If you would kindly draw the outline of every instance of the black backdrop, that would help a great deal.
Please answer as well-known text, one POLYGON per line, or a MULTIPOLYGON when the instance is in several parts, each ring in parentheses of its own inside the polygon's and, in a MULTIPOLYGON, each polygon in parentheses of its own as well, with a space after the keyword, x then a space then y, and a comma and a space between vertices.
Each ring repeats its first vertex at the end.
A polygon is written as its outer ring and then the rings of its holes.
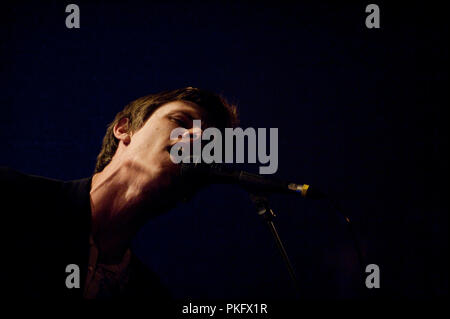
MULTIPOLYGON (((338 196, 345 210, 354 220, 366 262, 379 265, 381 272, 380 296, 420 297, 448 295, 448 251, 447 160, 443 153, 447 146, 443 110, 447 103, 447 25, 439 5, 405 2, 395 7, 380 1, 381 29, 366 29, 365 2, 353 2, 346 4, 308 2, 304 4, 274 3, 128 2, 77 2, 81 11, 81 29, 67 29, 65 7, 70 1, 1 4, 0 41, 1 164, 32 174, 61 179, 76 179, 91 175, 106 126, 125 104, 141 95, 187 86, 196 86, 220 92, 239 105, 242 127, 279 127, 279 178, 314 184, 338 196)), ((246 193, 237 187, 212 186, 199 194, 193 201, 149 222, 134 240, 134 250, 178 298, 291 298, 293 294, 288 275, 268 230, 255 213, 246 193)), ((357 258, 343 222, 322 203, 275 195, 271 203, 278 214, 278 227, 299 277, 303 296, 311 298, 344 298, 360 296, 357 258)), ((258 167, 249 165, 247 169, 256 172, 258 167)))

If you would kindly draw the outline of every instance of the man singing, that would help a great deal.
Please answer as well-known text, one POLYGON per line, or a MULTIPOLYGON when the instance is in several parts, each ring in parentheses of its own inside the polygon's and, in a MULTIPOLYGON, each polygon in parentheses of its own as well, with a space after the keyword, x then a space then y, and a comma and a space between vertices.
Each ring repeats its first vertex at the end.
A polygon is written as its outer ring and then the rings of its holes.
POLYGON ((194 132, 193 119, 201 119, 202 129, 213 126, 222 129, 235 126, 237 121, 236 108, 217 95, 197 88, 189 87, 142 97, 130 103, 119 113, 108 127, 96 165, 94 175, 89 178, 67 182, 23 174, 4 167, 0 171, 2 214, 2 235, 1 289, 8 298, 25 297, 48 298, 73 298, 152 297, 146 300, 164 300, 169 297, 154 275, 146 268, 130 250, 131 240, 148 219, 168 211, 180 201, 192 195, 197 189, 179 176, 179 167, 171 160, 170 149, 178 141, 169 139, 171 131, 179 126, 187 129, 192 140, 200 136, 194 132), (79 269, 80 284, 67 276, 79 269))

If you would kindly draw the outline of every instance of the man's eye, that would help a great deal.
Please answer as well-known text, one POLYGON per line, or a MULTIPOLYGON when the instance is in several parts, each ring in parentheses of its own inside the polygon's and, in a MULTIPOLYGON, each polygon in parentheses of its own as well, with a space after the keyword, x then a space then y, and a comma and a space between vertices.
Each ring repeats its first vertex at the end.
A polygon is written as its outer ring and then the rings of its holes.
POLYGON ((182 119, 174 117, 169 118, 178 125, 182 127, 186 127, 187 126, 185 121, 182 119))

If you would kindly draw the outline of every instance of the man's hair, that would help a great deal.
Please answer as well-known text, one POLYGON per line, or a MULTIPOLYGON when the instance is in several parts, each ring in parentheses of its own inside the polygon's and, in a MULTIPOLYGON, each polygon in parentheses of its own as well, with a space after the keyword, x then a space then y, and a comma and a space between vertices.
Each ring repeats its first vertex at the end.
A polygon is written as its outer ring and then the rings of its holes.
POLYGON ((94 173, 101 172, 110 162, 117 149, 119 141, 114 135, 114 127, 122 118, 128 118, 130 132, 135 132, 141 128, 154 111, 164 104, 175 101, 183 101, 190 102, 195 104, 205 111, 207 117, 201 120, 206 122, 207 126, 213 126, 221 130, 227 127, 236 127, 238 120, 237 111, 235 105, 228 103, 226 99, 222 96, 202 89, 189 87, 168 91, 166 91, 141 97, 131 102, 121 111, 116 115, 114 120, 108 126, 102 143, 102 147, 98 156, 94 173))

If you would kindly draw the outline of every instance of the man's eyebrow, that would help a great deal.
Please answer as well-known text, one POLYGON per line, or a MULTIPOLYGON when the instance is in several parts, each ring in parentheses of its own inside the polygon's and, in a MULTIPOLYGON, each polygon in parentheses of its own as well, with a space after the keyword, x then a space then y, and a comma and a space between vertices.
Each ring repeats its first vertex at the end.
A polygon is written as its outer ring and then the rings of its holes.
POLYGON ((202 118, 199 116, 199 118, 195 118, 190 112, 182 110, 173 110, 175 111, 171 111, 168 115, 172 115, 181 114, 187 117, 191 120, 202 118))

